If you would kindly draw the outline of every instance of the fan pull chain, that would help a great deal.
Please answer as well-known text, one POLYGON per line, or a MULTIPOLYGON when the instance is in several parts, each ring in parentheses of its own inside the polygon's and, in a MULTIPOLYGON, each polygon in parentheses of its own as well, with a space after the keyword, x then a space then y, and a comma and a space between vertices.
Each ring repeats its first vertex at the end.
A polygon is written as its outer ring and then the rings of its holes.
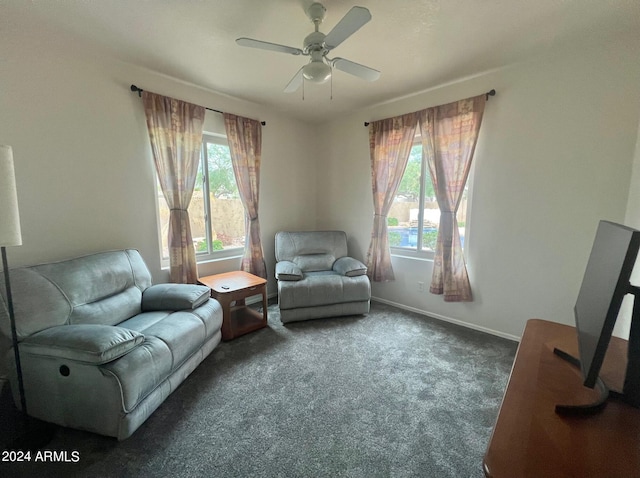
POLYGON ((333 98, 333 72, 331 72, 330 83, 330 100, 334 99, 333 98))

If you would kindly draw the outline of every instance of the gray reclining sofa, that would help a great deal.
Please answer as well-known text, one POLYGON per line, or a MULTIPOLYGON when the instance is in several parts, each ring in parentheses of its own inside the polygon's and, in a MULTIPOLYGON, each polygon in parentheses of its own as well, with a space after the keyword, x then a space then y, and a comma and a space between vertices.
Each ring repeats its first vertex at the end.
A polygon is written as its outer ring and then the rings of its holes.
MULTIPOLYGON (((222 310, 218 302, 210 298, 210 290, 204 286, 177 284, 152 285, 150 273, 137 250, 122 250, 94 254, 61 262, 11 269, 10 274, 28 415, 53 423, 124 439, 130 436, 215 348, 221 339, 222 310)), ((0 331, 11 338, 10 325, 4 297, 0 297, 0 331)), ((15 403, 20 406, 13 354, 11 349, 9 355, 10 381, 15 403)))
POLYGON ((344 231, 321 231, 289 232, 281 231, 275 235, 276 277, 278 284, 278 301, 282 323, 320 318, 365 314, 369 312, 371 292, 370 281, 366 274, 367 268, 363 263, 347 255, 347 237, 344 231))

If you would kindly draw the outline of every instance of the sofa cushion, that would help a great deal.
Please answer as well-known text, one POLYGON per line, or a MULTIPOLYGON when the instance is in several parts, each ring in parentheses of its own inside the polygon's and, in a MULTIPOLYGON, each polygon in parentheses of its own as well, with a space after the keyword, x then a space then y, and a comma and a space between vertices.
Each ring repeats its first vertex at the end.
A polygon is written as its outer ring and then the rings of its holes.
POLYGON ((338 273, 345 276, 352 277, 363 275, 367 273, 367 267, 361 262, 356 259, 347 256, 338 259, 333 266, 333 270, 338 273))
POLYGON ((103 374, 115 377, 121 388, 123 412, 127 413, 131 411, 172 373, 172 353, 170 347, 162 339, 147 335, 143 343, 118 360, 104 364, 101 368, 103 374))
POLYGON ((332 271, 314 272, 305 273, 304 279, 299 281, 286 281, 278 282, 278 300, 280 309, 291 309, 301 307, 310 307, 361 301, 370 301, 370 283, 366 275, 351 277, 344 276, 332 271))
POLYGON ((142 295, 142 311, 170 310, 174 311, 181 310, 193 310, 206 302, 210 297, 211 292, 209 288, 204 286, 191 284, 176 284, 169 283, 154 285, 146 289, 142 295))
POLYGON ((277 263, 276 264, 275 271, 275 275, 277 280, 293 281, 301 280, 303 277, 303 273, 301 269, 297 265, 292 262, 288 261, 282 261, 277 263))
POLYGON ((275 236, 277 261, 289 261, 294 263, 304 272, 313 271, 330 270, 336 259, 347 255, 347 240, 346 233, 342 231, 314 231, 292 232, 279 231, 275 236))
POLYGON ((92 324, 77 324, 52 327, 25 338, 20 345, 20 352, 59 358, 94 364, 104 364, 125 355, 144 341, 144 334, 121 327, 92 324))
MULTIPOLYGON (((92 324, 115 325, 141 312, 141 292, 151 285, 151 276, 138 250, 126 250, 101 252, 64 261, 17 268, 11 270, 11 280, 18 338, 22 338, 51 327, 66 324, 92 324)), ((6 308, 0 299, 0 329, 7 338, 11 336, 6 308)), ((4 287, 3 277, 0 277, 0 285, 4 287)))

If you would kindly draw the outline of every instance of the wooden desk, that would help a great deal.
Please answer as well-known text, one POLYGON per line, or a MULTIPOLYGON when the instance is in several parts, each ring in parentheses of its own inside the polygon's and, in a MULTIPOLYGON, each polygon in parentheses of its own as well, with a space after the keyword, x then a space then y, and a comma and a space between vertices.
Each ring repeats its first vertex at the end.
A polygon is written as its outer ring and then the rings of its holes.
POLYGON ((200 278, 199 283, 211 288, 211 297, 219 301, 223 310, 222 339, 226 341, 267 326, 267 297, 266 288, 267 280, 243 271, 233 271, 226 273, 213 275, 200 278), (262 314, 246 306, 245 299, 252 296, 262 294, 263 310, 262 314))
MULTIPOLYGON (((614 478, 640 477, 640 410, 611 399, 600 414, 584 417, 561 417, 554 412, 555 404, 580 404, 593 402, 598 395, 597 391, 583 387, 580 371, 552 353, 555 346, 577 357, 576 328, 537 319, 528 320, 517 354, 502 404, 483 463, 486 476, 495 478, 610 477, 614 478)), ((600 375, 611 389, 621 390, 625 371, 627 341, 613 337, 600 375)))

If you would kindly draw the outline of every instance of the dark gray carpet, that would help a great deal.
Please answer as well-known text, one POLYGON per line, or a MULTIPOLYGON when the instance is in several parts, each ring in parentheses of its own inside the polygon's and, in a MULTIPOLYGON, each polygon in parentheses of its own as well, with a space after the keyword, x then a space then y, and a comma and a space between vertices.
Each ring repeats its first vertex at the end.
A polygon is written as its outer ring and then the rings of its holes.
POLYGON ((315 320, 282 326, 276 305, 268 307, 270 327, 220 345, 130 438, 122 442, 84 432, 60 428, 47 449, 79 452, 79 463, 11 465, 0 463, 0 476, 175 477, 481 477, 483 457, 517 347, 516 343, 373 302, 369 316, 315 320))

